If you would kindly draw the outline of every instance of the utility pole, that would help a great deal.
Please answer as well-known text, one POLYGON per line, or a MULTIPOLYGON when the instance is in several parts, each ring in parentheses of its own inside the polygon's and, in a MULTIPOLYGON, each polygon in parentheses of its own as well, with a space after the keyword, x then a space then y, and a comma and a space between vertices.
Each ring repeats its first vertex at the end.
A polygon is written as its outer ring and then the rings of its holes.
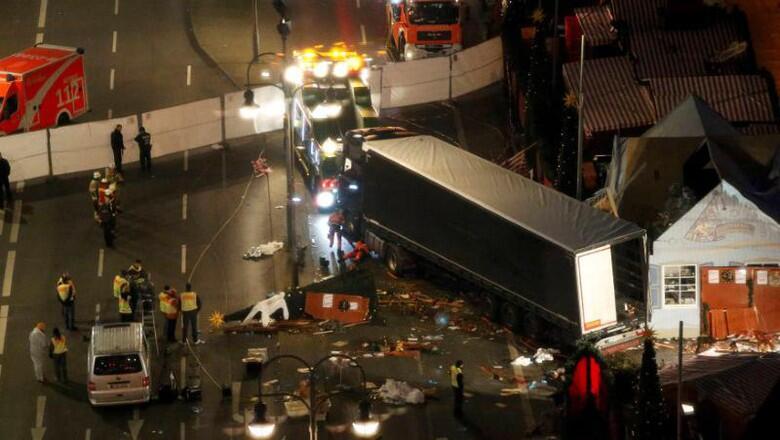
POLYGON ((584 135, 583 131, 584 117, 584 83, 583 79, 584 67, 584 61, 585 39, 584 34, 581 38, 581 47, 580 60, 578 110, 579 121, 578 122, 578 140, 577 147, 576 200, 582 200, 582 173, 583 151, 583 139, 584 135))

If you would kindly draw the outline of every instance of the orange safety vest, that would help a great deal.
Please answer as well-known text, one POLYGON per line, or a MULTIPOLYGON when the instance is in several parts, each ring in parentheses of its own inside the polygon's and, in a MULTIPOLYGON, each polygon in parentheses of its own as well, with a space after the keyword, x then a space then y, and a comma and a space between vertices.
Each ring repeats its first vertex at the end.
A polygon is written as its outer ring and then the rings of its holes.
POLYGON ((129 284, 127 280, 120 275, 116 275, 113 281, 113 294, 115 298, 118 298, 122 295, 120 294, 126 292, 129 288, 129 284))
POLYGON ((67 300, 70 295, 71 289, 71 284, 69 283, 59 283, 57 286, 57 290, 59 297, 63 302, 67 300))
POLYGON ((167 292, 163 291, 158 295, 160 311, 164 314, 171 314, 177 312, 171 303, 171 298, 167 292))
POLYGON ((186 312, 193 311, 197 309, 197 296, 196 292, 192 291, 188 291, 181 293, 180 297, 181 305, 181 311, 186 312))
POLYGON ((62 354, 68 351, 66 344, 66 339, 64 335, 59 339, 55 338, 51 338, 51 342, 53 347, 53 354, 56 355, 62 354))

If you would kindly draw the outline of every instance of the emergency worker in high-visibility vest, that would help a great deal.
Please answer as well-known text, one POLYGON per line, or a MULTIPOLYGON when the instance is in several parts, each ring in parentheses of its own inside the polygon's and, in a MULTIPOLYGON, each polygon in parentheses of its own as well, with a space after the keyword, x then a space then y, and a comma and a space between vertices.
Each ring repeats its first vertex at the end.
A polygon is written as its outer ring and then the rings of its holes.
POLYGON ((57 381, 61 383, 68 383, 67 372, 67 360, 66 356, 68 350, 65 336, 61 334, 58 328, 54 328, 50 344, 50 356, 53 360, 57 381))
POLYGON ((179 300, 177 297, 176 290, 165 284, 163 291, 158 294, 160 310, 166 320, 166 336, 167 342, 171 343, 176 342, 175 336, 176 324, 179 312, 179 300))
POLYGON ((453 414, 457 419, 461 419, 463 415, 464 383, 463 382, 463 360, 457 360, 454 364, 450 366, 450 370, 451 386, 453 390, 454 397, 453 414))
POLYGON ((62 306, 62 313, 64 318, 66 330, 76 330, 74 321, 75 319, 75 303, 76 289, 73 281, 68 273, 64 272, 56 283, 57 297, 62 306))
POLYGON ((130 287, 129 281, 127 279, 127 270, 123 270, 113 278, 113 295, 115 299, 119 299, 122 293, 127 292, 129 293, 130 287))
POLYGON ((122 322, 130 322, 134 321, 134 316, 133 311, 130 305, 130 292, 121 293, 118 301, 118 309, 120 316, 122 322))
POLYGON ((182 338, 183 342, 187 342, 187 334, 188 326, 191 327, 192 338, 193 344, 202 344, 206 342, 198 338, 198 314, 202 306, 200 298, 197 293, 193 291, 190 283, 187 283, 184 292, 181 293, 180 298, 181 310, 183 313, 183 327, 182 338))

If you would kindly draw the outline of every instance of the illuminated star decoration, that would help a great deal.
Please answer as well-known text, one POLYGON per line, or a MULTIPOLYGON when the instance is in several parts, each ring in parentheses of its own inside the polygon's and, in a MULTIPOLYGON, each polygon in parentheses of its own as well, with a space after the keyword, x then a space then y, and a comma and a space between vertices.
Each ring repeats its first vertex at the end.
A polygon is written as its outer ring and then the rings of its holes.
POLYGON ((568 108, 573 108, 577 106, 577 96, 572 92, 568 92, 564 98, 564 106, 568 108))
POLYGON ((535 9, 531 16, 531 18, 533 22, 538 24, 543 22, 545 18, 545 14, 541 8, 536 8, 538 9, 535 9))
POLYGON ((209 320, 212 328, 217 329, 221 328, 223 326, 224 322, 224 315, 217 311, 215 311, 210 315, 209 320))

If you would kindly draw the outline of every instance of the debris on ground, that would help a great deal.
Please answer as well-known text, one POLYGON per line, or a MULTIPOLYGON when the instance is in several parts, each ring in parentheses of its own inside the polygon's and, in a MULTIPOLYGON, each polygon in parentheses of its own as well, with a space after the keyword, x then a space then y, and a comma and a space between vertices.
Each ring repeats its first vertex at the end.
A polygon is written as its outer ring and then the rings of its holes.
POLYGON ((534 363, 540 364, 546 362, 550 362, 554 360, 554 355, 559 353, 560 351, 556 349, 547 348, 543 348, 539 347, 533 357, 534 363))
POLYGON ((514 366, 518 366, 525 367, 529 366, 533 364, 533 359, 529 357, 525 356, 519 356, 510 363, 514 366))
POLYGON ((377 391, 378 396, 384 403, 397 405, 410 404, 421 404, 425 402, 425 395, 420 389, 410 386, 408 383, 387 378, 385 383, 377 391))
POLYGON ((264 256, 268 255, 268 256, 272 255, 283 248, 284 245, 283 242, 277 241, 272 241, 256 246, 250 247, 248 251, 244 254, 242 258, 246 260, 257 260, 264 256))
POLYGON ((225 323, 221 330, 226 333, 274 333, 280 331, 294 332, 303 329, 312 328, 316 328, 315 321, 304 319, 288 320, 275 321, 264 327, 261 322, 255 321, 243 324, 239 321, 233 321, 225 323))

